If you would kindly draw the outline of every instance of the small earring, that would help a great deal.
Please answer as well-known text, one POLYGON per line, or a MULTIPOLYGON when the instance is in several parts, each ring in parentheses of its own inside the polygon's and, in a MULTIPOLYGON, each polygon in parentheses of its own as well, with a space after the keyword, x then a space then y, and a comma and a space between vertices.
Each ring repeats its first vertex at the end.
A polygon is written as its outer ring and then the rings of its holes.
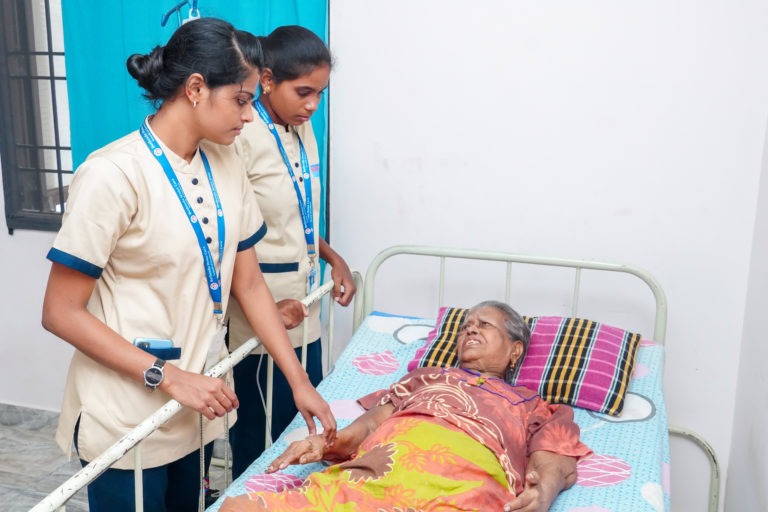
POLYGON ((193 102, 193 109, 196 108, 197 104, 197 102, 195 99, 193 102))
POLYGON ((265 94, 269 94, 271 91, 271 89, 268 85, 267 87, 263 87, 265 88, 263 89, 265 94))

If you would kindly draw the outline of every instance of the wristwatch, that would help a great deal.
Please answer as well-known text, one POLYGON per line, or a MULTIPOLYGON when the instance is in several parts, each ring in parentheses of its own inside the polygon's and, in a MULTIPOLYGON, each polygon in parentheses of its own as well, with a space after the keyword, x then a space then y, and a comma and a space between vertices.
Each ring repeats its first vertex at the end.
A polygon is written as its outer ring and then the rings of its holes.
POLYGON ((162 383, 164 376, 163 366, 165 365, 166 361, 158 357, 151 367, 147 369, 143 372, 145 386, 153 391, 162 383))

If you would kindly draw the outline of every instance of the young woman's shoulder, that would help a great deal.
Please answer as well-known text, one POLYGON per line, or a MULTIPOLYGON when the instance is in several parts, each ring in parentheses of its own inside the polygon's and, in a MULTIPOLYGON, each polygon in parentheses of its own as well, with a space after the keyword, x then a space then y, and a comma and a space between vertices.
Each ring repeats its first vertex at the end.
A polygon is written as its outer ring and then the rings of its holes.
POLYGON ((105 169, 112 169, 127 174, 131 174, 139 171, 146 166, 147 161, 151 161, 153 157, 147 150, 146 146, 138 132, 134 131, 114 141, 91 153, 78 169, 77 172, 82 170, 96 168, 105 169))
POLYGON ((211 142, 207 140, 202 140, 200 146, 212 167, 221 168, 234 172, 238 175, 244 173, 244 169, 242 161, 236 152, 235 143, 228 145, 223 145, 211 142))

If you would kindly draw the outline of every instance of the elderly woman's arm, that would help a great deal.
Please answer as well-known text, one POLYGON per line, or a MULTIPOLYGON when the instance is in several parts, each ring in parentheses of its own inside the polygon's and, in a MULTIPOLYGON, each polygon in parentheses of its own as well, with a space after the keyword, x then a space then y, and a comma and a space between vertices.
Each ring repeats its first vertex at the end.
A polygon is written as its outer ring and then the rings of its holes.
POLYGON ((576 481, 576 458, 542 450, 532 452, 526 468, 525 477, 525 488, 516 498, 504 506, 504 512, 546 512, 560 492, 572 486, 576 481))
POLYGON ((272 473, 284 469, 291 464, 305 464, 325 460, 335 463, 347 460, 352 457, 360 445, 381 423, 392 415, 395 407, 390 403, 371 408, 356 419, 348 426, 338 432, 335 441, 330 445, 325 443, 324 438, 320 435, 312 435, 303 440, 292 442, 286 450, 267 467, 266 473, 272 473))

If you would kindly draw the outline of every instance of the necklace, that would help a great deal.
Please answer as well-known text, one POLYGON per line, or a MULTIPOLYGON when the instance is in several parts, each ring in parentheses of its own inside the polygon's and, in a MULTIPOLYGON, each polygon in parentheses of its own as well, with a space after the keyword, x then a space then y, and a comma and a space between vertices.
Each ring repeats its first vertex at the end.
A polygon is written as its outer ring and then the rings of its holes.
MULTIPOLYGON (((491 394, 498 396, 502 398, 513 406, 516 406, 536 399, 540 395, 536 394, 529 397, 524 397, 515 391, 513 386, 510 385, 501 379, 494 377, 485 377, 478 372, 463 368, 456 368, 477 377, 476 383, 471 382, 458 376, 455 376, 458 380, 478 389, 483 390, 491 394), (494 391, 488 387, 484 387, 483 384, 488 383, 493 383, 493 381, 498 381, 508 388, 508 391, 515 394, 520 399, 516 400, 512 400, 504 394, 494 391)), ((446 368, 440 368, 443 374, 447 373, 446 368)))

